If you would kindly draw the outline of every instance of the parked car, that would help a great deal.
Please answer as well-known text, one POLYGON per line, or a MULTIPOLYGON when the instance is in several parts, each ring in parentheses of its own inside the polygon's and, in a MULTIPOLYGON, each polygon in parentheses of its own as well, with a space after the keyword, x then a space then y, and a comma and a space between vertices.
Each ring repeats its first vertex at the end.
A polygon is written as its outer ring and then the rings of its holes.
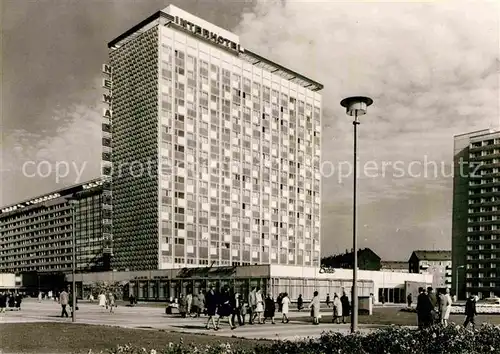
POLYGON ((479 305, 496 306, 500 306, 500 298, 498 297, 493 297, 491 298, 486 298, 478 301, 477 304, 479 305))

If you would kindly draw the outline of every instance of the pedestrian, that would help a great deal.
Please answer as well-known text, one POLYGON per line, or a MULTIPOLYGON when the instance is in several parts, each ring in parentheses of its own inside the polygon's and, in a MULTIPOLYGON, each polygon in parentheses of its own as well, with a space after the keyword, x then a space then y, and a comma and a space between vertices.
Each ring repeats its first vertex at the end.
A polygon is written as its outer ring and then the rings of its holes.
POLYGON ((187 301, 185 296, 181 293, 179 297, 178 306, 178 311, 182 318, 186 318, 187 310, 187 301))
POLYGON ((432 305, 431 316, 431 324, 435 324, 439 323, 439 312, 438 307, 439 309, 438 299, 432 287, 428 287, 427 290, 427 294, 429 298, 432 305))
POLYGON ((451 312, 452 303, 452 299, 450 293, 450 289, 446 288, 445 292, 442 296, 441 302, 442 310, 441 316, 442 320, 442 324, 443 324, 445 328, 448 324, 449 317, 451 312))
POLYGON ((233 310, 231 304, 231 295, 228 288, 224 287, 219 297, 218 315, 219 315, 216 325, 217 328, 220 328, 219 324, 221 319, 227 317, 231 330, 235 329, 235 327, 232 322, 232 318, 231 317, 233 313, 233 310))
POLYGON ((248 297, 248 304, 249 320, 249 324, 252 325, 254 324, 254 319, 256 315, 255 308, 256 310, 256 287, 253 287, 248 297))
POLYGON ((278 296, 276 302, 277 300, 278 306, 278 312, 281 312, 282 310, 282 301, 283 293, 280 293, 278 296))
POLYGON ((8 305, 10 309, 16 308, 15 307, 15 297, 13 293, 9 293, 8 305))
POLYGON ((422 329, 431 325, 432 323, 432 314, 433 306, 429 297, 424 288, 420 286, 419 290, 419 294, 417 298, 417 307, 416 305, 418 325, 419 329, 422 329))
POLYGON ((115 304, 115 298, 114 294, 110 291, 108 294, 108 296, 107 301, 110 308, 110 313, 114 313, 114 307, 116 307, 115 304))
POLYGON ((258 324, 263 324, 264 303, 264 298, 263 300, 262 292, 260 288, 257 288, 256 295, 255 293, 256 303, 255 312, 258 320, 258 324))
POLYGON ((297 308, 299 312, 303 309, 304 305, 303 304, 304 300, 303 302, 302 294, 299 294, 297 301, 297 308))
POLYGON ((69 301, 69 297, 68 293, 64 290, 59 294, 59 304, 60 304, 62 309, 61 316, 62 317, 69 317, 68 313, 66 309, 67 306, 69 301))
POLYGON ((289 323, 288 314, 289 312, 290 298, 289 298, 287 293, 285 293, 283 294, 282 303, 282 323, 289 323))
POLYGON ((42 296, 43 296, 41 291, 39 291, 38 297, 38 301, 40 304, 42 300, 42 296))
POLYGON ((97 304, 101 307, 106 307, 107 310, 107 300, 105 295, 102 291, 98 296, 98 298, 99 304, 97 304))
POLYGON ((7 304, 7 297, 6 293, 2 292, 0 292, 0 313, 5 313, 7 304))
POLYGON ((327 307, 330 307, 330 303, 331 301, 330 296, 331 295, 327 294, 326 299, 326 303, 327 307))
POLYGON ((318 291, 314 291, 312 300, 311 301, 309 305, 310 313, 310 314, 313 319, 313 324, 315 325, 319 325, 320 307, 320 301, 318 291))
POLYGON ((242 321, 242 312, 243 304, 242 299, 240 294, 236 292, 232 298, 231 304, 232 312, 232 316, 231 321, 235 327, 235 321, 237 318, 239 326, 243 326, 244 324, 244 316, 242 321))
POLYGON ((275 318, 274 320, 276 308, 275 306, 275 302, 272 296, 272 294, 268 294, 265 300, 264 318, 263 319, 262 323, 264 324, 267 318, 271 319, 273 326, 275 323, 275 318))
POLYGON ((346 319, 350 314, 350 309, 351 311, 349 299, 344 291, 343 294, 341 298, 340 299, 342 306, 342 323, 346 324, 346 319))
POLYGON ((188 293, 186 296, 186 311, 187 315, 191 316, 191 311, 193 296, 191 293, 188 293))
POLYGON ((465 307, 465 312, 466 318, 463 326, 467 329, 468 324, 471 323, 474 331, 475 327, 475 316, 477 315, 476 306, 476 296, 472 294, 471 294, 469 298, 467 299, 465 307))
POLYGON ((342 317, 343 313, 342 303, 340 299, 336 293, 334 294, 333 307, 333 317, 332 322, 335 323, 340 323, 340 318, 342 317))
POLYGON ((22 300, 23 299, 22 294, 18 293, 16 293, 15 302, 15 306, 18 311, 20 311, 21 310, 21 306, 22 300))
POLYGON ((200 313, 200 308, 199 297, 197 293, 194 293, 192 297, 191 313, 192 313, 194 318, 199 317, 200 313))
POLYGON ((199 307, 199 311, 197 315, 197 317, 200 317, 201 313, 206 313, 205 309, 206 307, 205 294, 205 290, 202 290, 198 295, 199 307))
POLYGON ((205 302, 207 311, 208 319, 206 326, 206 330, 210 329, 209 325, 211 321, 215 331, 219 330, 215 322, 214 316, 216 315, 218 302, 217 293, 216 295, 214 286, 211 286, 205 297, 205 302))
POLYGON ((407 300, 408 307, 411 307, 412 303, 412 294, 410 293, 409 295, 408 293, 407 300))

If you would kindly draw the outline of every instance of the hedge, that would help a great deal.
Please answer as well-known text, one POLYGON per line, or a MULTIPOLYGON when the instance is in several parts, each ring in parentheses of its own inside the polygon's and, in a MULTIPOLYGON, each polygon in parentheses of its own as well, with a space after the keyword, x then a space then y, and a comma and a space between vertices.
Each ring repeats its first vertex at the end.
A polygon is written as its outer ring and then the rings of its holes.
POLYGON ((447 327, 437 326, 422 330, 417 330, 395 326, 386 327, 367 334, 352 334, 346 335, 336 332, 324 332, 320 338, 297 341, 276 341, 269 345, 260 345, 251 350, 233 347, 229 344, 220 343, 216 345, 197 346, 181 343, 170 343, 167 347, 154 349, 138 348, 131 345, 121 346, 107 352, 107 354, 189 354, 193 353, 204 354, 328 354, 332 353, 341 354, 465 354, 500 353, 500 326, 496 326, 484 324, 480 328, 473 330, 456 325, 451 325, 447 327))

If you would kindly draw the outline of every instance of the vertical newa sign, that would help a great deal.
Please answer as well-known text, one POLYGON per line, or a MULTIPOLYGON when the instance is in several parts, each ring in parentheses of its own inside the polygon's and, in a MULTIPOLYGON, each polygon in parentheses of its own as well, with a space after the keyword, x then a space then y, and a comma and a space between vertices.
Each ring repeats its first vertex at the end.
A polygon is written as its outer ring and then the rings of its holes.
POLYGON ((112 67, 108 64, 102 64, 102 70, 104 77, 102 80, 102 86, 106 91, 103 95, 103 102, 107 105, 103 111, 103 117, 108 118, 110 121, 112 118, 112 111, 111 107, 112 101, 112 92, 111 94, 112 86, 112 67))

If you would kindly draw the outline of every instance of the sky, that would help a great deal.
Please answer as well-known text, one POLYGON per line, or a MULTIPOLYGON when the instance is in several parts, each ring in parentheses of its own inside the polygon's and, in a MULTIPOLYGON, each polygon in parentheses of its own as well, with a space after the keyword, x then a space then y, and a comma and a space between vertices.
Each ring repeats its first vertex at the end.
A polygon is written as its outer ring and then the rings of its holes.
POLYGON ((107 62, 107 42, 170 3, 238 34, 243 47, 323 83, 322 179, 322 255, 336 254, 352 247, 352 173, 353 145, 352 120, 338 102, 353 95, 367 95, 375 101, 359 124, 358 235, 359 247, 370 247, 385 260, 407 260, 415 249, 451 249, 452 181, 453 136, 474 130, 499 128, 500 98, 499 94, 500 42, 499 2, 493 1, 352 2, 344 1, 261 1, 187 0, 180 1, 126 0, 3 0, 0 10, 3 35, 1 63, 2 67, 1 106, 0 205, 7 205, 99 176, 101 145, 101 64, 107 62), (65 161, 71 168, 59 171, 65 178, 56 176, 56 163, 65 161), (34 176, 34 168, 23 171, 22 166, 31 161, 42 170, 34 176))

